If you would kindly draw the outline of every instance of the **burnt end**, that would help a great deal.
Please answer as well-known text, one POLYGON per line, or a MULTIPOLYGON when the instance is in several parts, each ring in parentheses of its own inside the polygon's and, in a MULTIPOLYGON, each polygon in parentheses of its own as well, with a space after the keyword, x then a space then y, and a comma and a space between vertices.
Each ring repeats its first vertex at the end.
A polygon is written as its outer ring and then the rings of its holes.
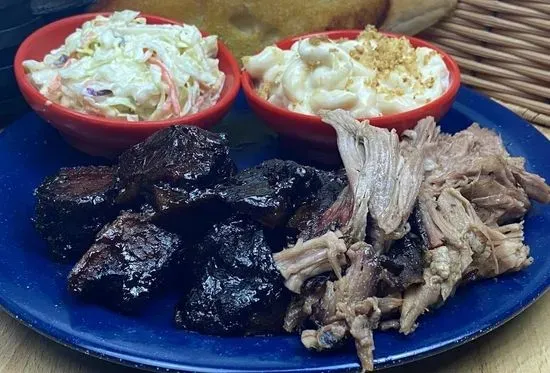
POLYGON ((202 237, 209 228, 216 222, 222 220, 228 216, 230 212, 227 206, 222 200, 217 192, 213 189, 194 189, 189 191, 181 188, 175 188, 166 184, 161 186, 154 186, 150 197, 153 210, 152 221, 156 224, 168 230, 182 235, 187 241, 196 239, 202 237))
POLYGON ((196 251, 196 255, 206 260, 210 258, 214 258, 216 265, 227 270, 232 274, 240 276, 249 276, 249 275, 265 277, 275 282, 281 279, 279 272, 276 268, 272 256, 272 250, 263 227, 258 223, 245 216, 233 216, 225 221, 214 225, 208 232, 202 242, 197 245, 196 251))
POLYGON ((154 185, 160 185, 166 183, 174 187, 180 187, 188 190, 211 186, 220 182, 234 173, 236 168, 229 155, 229 151, 225 137, 193 126, 174 126, 157 132, 143 142, 138 144, 126 151, 120 156, 117 175, 121 190, 119 197, 120 202, 135 199, 138 195, 149 193, 154 185))
POLYGON ((89 248, 99 230, 108 222, 115 218, 118 213, 118 209, 114 202, 117 192, 115 186, 113 168, 104 166, 90 167, 63 168, 55 175, 46 178, 42 184, 36 189, 35 193, 37 200, 33 221, 37 230, 48 243, 50 253, 55 259, 65 261, 76 260, 89 248))
POLYGON ((251 276, 243 277, 230 274, 227 270, 219 268, 211 261, 206 265, 198 283, 176 307, 175 321, 178 326, 205 334, 220 335, 241 335, 268 334, 280 332, 282 328, 284 314, 288 300, 288 295, 282 287, 272 283, 264 278, 251 276))
POLYGON ((175 320, 178 326, 206 334, 227 335, 268 334, 282 331, 283 319, 290 295, 284 287, 283 280, 275 266, 271 255, 271 251, 261 225, 245 217, 231 217, 227 221, 215 225, 194 252, 193 267, 198 269, 196 275, 198 280, 176 307, 175 320))
POLYGON ((311 196, 312 192, 318 189, 320 182, 316 169, 300 165, 292 161, 270 160, 264 162, 257 166, 244 170, 229 180, 229 184, 220 188, 220 195, 234 210, 241 214, 247 215, 271 228, 284 226, 289 218, 300 204, 311 196))
POLYGON ((149 222, 146 217, 140 214, 125 211, 112 223, 105 226, 97 236, 96 241, 71 271, 68 280, 68 288, 71 293, 93 303, 98 303, 123 312, 131 312, 137 310, 142 303, 151 297, 159 287, 170 275, 170 271, 179 259, 181 244, 179 237, 160 228, 149 222))
POLYGON ((412 233, 408 233, 404 238, 393 243, 393 244, 386 254, 382 255, 380 259, 380 263, 383 270, 382 279, 379 284, 378 293, 385 294, 403 291, 411 285, 423 282, 424 254, 427 248, 423 243, 421 238, 412 233))
POLYGON ((323 214, 336 200, 343 189, 347 184, 347 179, 345 174, 317 170, 320 183, 320 187, 310 198, 297 209, 295 213, 290 219, 287 225, 289 235, 296 237, 298 236, 306 240, 310 239, 326 232, 319 232, 319 227, 323 214))

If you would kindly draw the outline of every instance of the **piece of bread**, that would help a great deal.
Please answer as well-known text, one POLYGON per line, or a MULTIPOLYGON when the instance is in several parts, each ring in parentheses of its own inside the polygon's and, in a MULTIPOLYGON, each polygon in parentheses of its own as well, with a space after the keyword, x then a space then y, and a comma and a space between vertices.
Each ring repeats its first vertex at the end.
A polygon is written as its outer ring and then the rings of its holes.
POLYGON ((209 33, 219 35, 232 51, 237 58, 258 52, 264 47, 282 38, 314 31, 347 28, 362 28, 369 24, 380 24, 386 11, 388 0, 246 0, 101 0, 92 7, 92 11, 105 11, 130 9, 178 20, 195 25, 200 29, 209 33))
POLYGON ((90 9, 94 11, 107 11, 129 9, 138 10, 144 13, 154 14, 192 24, 209 33, 219 35, 237 57, 254 54, 258 52, 264 47, 284 38, 309 32, 336 29, 361 29, 370 24, 379 26, 383 25, 386 29, 407 33, 417 32, 425 21, 427 27, 444 14, 445 9, 450 9, 448 4, 457 0, 100 0, 90 9))
POLYGON ((389 7, 384 20, 380 26, 381 30, 412 35, 417 33, 433 25, 452 11, 457 4, 457 0, 389 0, 389 7))

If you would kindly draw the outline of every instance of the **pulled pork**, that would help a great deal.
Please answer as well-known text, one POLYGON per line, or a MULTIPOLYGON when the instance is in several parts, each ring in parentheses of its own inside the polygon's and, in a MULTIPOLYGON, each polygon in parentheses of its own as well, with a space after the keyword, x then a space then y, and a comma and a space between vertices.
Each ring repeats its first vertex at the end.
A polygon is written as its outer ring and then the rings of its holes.
MULTIPOLYGON (((338 145, 349 183, 335 202, 324 214, 316 231, 332 226, 341 226, 341 232, 328 231, 319 237, 297 242, 295 246, 274 254, 275 263, 286 281, 286 286, 295 293, 302 295, 295 298, 289 307, 285 321, 285 329, 293 330, 309 319, 318 325, 318 329, 310 329, 302 331, 302 342, 308 348, 318 350, 332 349, 339 346, 343 340, 350 336, 355 339, 357 351, 364 369, 373 370, 373 349, 372 330, 378 328, 382 317, 400 309, 402 297, 376 298, 378 286, 386 270, 380 263, 382 254, 391 247, 393 241, 403 238, 410 230, 408 220, 415 203, 424 173, 424 152, 439 132, 432 118, 420 122, 415 130, 404 134, 405 140, 400 142, 396 132, 370 126, 367 122, 359 122, 342 109, 326 113, 323 119, 336 129, 338 136, 338 145), (326 280, 312 291, 302 292, 305 282, 326 271, 334 271, 337 281, 326 280), (372 245, 366 243, 368 219, 369 229, 372 245), (345 273, 340 272, 342 267, 346 268, 345 273)), ((411 282, 416 283, 421 276, 419 272, 411 282)))
POLYGON ((300 238, 294 246, 273 255, 277 267, 285 279, 285 285, 289 290, 299 294, 304 281, 319 274, 332 270, 341 278, 341 266, 346 263, 343 255, 348 250, 341 238, 342 236, 340 232, 335 232, 329 231, 322 236, 305 241, 300 238))
POLYGON ((402 238, 408 230, 405 226, 416 200, 423 177, 424 150, 438 134, 438 130, 432 117, 419 122, 414 131, 408 131, 404 134, 405 140, 400 143, 397 132, 371 126, 366 122, 359 122, 344 110, 335 110, 325 114, 323 120, 335 128, 338 136, 338 146, 348 178, 349 186, 343 191, 352 195, 346 199, 353 200, 351 215, 344 233, 350 242, 359 242, 365 240, 368 213, 374 221, 374 229, 379 232, 373 245, 378 252, 384 249, 386 242, 402 238))
POLYGON ((420 121, 414 130, 405 131, 400 142, 397 132, 371 126, 367 121, 359 122, 342 109, 324 113, 323 120, 335 128, 338 136, 338 146, 349 182, 334 203, 316 220, 314 230, 319 236, 304 241, 300 239, 294 246, 274 254, 275 264, 286 281, 286 285, 295 295, 287 311, 284 327, 287 331, 301 330, 301 341, 305 347, 319 351, 337 348, 350 336, 354 339, 358 356, 364 372, 373 369, 373 330, 399 329, 405 335, 416 329, 418 317, 432 306, 446 301, 463 282, 520 270, 533 262, 523 241, 523 218, 531 205, 530 199, 545 203, 550 203, 550 188, 543 179, 524 170, 524 159, 511 157, 496 134, 475 124, 454 135, 442 134, 431 117, 420 121))
POLYGON ((424 270, 424 284, 414 285, 405 291, 399 330, 407 335, 415 329, 417 318, 431 306, 445 301, 465 279, 471 280, 493 277, 506 272, 518 271, 531 264, 533 260, 529 255, 529 247, 523 243, 523 218, 531 205, 529 198, 545 203, 550 203, 550 188, 542 178, 524 170, 524 159, 511 157, 504 147, 500 137, 493 132, 475 124, 453 136, 440 134, 428 152, 425 167, 426 174, 418 197, 419 210, 428 238, 430 249, 426 258, 426 266, 424 270))

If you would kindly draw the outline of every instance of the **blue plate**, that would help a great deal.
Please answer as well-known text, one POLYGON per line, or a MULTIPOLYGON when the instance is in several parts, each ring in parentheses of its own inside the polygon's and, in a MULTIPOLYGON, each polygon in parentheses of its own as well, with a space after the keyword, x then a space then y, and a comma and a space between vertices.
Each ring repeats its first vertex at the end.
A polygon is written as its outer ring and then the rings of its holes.
MULTIPOLYGON (((236 371, 321 371, 358 368, 358 363, 352 346, 338 353, 320 354, 306 352, 296 336, 225 338, 200 335, 175 329, 171 323, 175 297, 169 294, 152 302, 142 315, 133 318, 120 315, 97 306, 81 304, 67 294, 65 287, 69 267, 49 261, 45 255, 45 243, 36 234, 30 221, 33 211, 33 190, 45 176, 54 173, 59 167, 98 163, 99 160, 82 155, 65 144, 55 131, 30 113, 6 129, 0 137, 0 303, 5 310, 28 326, 62 344, 101 358, 133 366, 151 369, 188 370, 205 372, 236 371)), ((500 325, 519 313, 545 292, 550 284, 550 256, 547 251, 550 240, 550 208, 535 204, 525 223, 526 242, 530 245, 534 264, 522 272, 476 283, 462 288, 441 308, 421 318, 418 330, 408 337, 394 332, 376 333, 375 363, 378 368, 400 364, 441 352, 471 340, 500 325)), ((528 169, 550 180, 550 143, 533 127, 503 107, 463 87, 452 110, 441 123, 445 131, 455 132, 475 121, 500 133, 511 154, 526 157, 528 169)), ((235 158, 242 168, 278 155, 276 138, 257 124, 241 98, 220 129, 230 132, 235 158)))

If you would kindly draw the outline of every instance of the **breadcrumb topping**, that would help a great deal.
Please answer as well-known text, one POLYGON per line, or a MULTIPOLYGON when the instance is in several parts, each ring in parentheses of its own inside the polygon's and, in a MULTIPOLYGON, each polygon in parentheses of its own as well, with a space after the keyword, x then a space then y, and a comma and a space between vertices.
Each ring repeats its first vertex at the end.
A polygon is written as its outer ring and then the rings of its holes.
MULTIPOLYGON (((365 30, 356 38, 364 43, 358 46, 349 53, 351 57, 366 67, 375 71, 376 76, 371 82, 371 88, 375 88, 378 92, 390 95, 400 96, 404 94, 403 88, 390 89, 379 86, 378 81, 385 79, 393 72, 395 72, 402 76, 403 83, 407 83, 411 76, 415 82, 415 89, 421 90, 427 88, 432 88, 435 82, 434 77, 422 82, 422 77, 417 60, 416 48, 412 46, 408 39, 404 37, 396 38, 387 36, 381 33, 373 26, 367 26, 365 30)), ((423 62, 425 66, 430 60, 438 52, 432 51, 423 57, 423 62)))
POLYGON ((297 112, 309 114, 317 114, 324 110, 332 110, 339 108, 348 110, 357 118, 368 118, 403 112, 423 105, 437 98, 447 89, 449 82, 449 74, 442 56, 430 48, 413 46, 406 37, 396 38, 380 33, 375 27, 369 26, 354 39, 330 39, 325 35, 314 36, 296 41, 287 51, 274 46, 268 47, 257 55, 244 59, 244 67, 255 81, 256 89, 259 95, 273 104, 297 112))

